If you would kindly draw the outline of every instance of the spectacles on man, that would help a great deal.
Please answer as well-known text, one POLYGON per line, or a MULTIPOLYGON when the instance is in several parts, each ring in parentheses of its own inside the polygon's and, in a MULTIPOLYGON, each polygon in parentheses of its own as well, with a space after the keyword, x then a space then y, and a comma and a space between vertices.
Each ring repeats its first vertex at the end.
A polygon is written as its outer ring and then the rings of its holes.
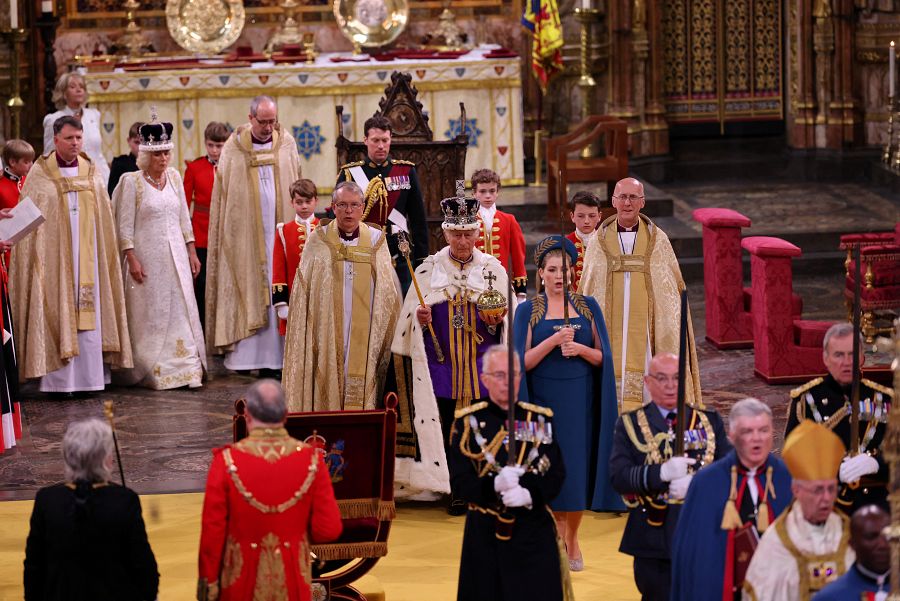
POLYGON ((642 201, 645 197, 642 195, 627 194, 629 195, 616 195, 613 197, 618 199, 624 203, 636 203, 642 201))
POLYGON ((274 126, 278 124, 278 122, 277 118, 275 119, 269 119, 263 120, 256 118, 258 117, 253 117, 253 118, 259 125, 264 126, 274 126))
POLYGON ((333 207, 338 210, 345 211, 355 211, 360 210, 363 206, 363 204, 358 202, 350 203, 342 202, 334 203, 333 207))
POLYGON ((670 376, 666 374, 657 373, 655 374, 646 374, 651 378, 655 379, 659 383, 662 385, 669 383, 677 385, 678 381, 678 376, 677 374, 670 376))
MULTIPOLYGON (((497 371, 495 372, 483 372, 483 375, 500 380, 508 380, 508 372, 504 371, 497 371)), ((514 377, 517 378, 521 375, 519 371, 514 371, 514 377)))

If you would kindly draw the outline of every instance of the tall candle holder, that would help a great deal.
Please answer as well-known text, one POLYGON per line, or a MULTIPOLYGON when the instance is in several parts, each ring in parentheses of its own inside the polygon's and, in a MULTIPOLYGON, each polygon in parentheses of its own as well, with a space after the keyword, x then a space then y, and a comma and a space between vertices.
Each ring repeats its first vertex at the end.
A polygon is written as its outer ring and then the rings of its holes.
POLYGON ((9 111, 12 137, 21 139, 21 112, 24 107, 24 103, 20 95, 21 90, 20 83, 20 55, 17 47, 27 39, 27 30, 20 28, 16 28, 1 33, 10 47, 10 96, 5 103, 9 111))
MULTIPOLYGON (((603 11, 597 8, 577 7, 574 10, 575 17, 581 24, 579 74, 577 85, 581 91, 582 99, 581 116, 584 121, 591 115, 591 106, 597 84, 592 74, 589 63, 590 43, 590 34, 591 26, 601 18, 603 11)), ((582 158, 592 158, 593 150, 590 145, 582 150, 581 154, 582 158)))
POLYGON ((141 28, 137 23, 135 15, 136 11, 140 8, 140 3, 136 0, 128 0, 122 5, 126 12, 126 16, 127 26, 122 41, 124 45, 128 50, 128 54, 133 57, 141 55, 145 46, 147 46, 147 42, 143 35, 141 28))
POLYGON ((888 122, 887 141, 884 147, 882 157, 882 162, 885 164, 890 164, 891 159, 894 148, 893 124, 895 108, 895 96, 889 96, 888 110, 888 122))

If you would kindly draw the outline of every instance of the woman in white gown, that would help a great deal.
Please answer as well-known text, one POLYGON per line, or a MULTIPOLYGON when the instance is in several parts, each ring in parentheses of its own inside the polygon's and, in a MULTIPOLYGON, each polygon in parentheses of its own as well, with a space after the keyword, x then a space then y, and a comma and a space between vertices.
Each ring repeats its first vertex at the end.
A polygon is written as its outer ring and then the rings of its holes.
POLYGON ((206 367, 205 345, 192 283, 200 269, 181 176, 176 170, 168 167, 172 142, 172 124, 158 122, 154 114, 152 121, 140 128, 141 141, 137 162, 140 170, 123 176, 112 199, 116 218, 120 249, 125 257, 125 299, 135 367, 117 375, 116 380, 124 384, 139 384, 160 390, 185 386, 199 387, 206 367))
POLYGON ((58 110, 45 116, 43 123, 44 133, 43 155, 55 149, 53 138, 53 125, 57 119, 63 116, 75 116, 82 122, 83 130, 83 151, 90 157, 103 180, 105 186, 108 181, 110 173, 110 168, 102 152, 100 113, 97 109, 87 107, 88 97, 84 79, 80 74, 73 72, 63 73, 57 81, 53 94, 52 99, 58 110))

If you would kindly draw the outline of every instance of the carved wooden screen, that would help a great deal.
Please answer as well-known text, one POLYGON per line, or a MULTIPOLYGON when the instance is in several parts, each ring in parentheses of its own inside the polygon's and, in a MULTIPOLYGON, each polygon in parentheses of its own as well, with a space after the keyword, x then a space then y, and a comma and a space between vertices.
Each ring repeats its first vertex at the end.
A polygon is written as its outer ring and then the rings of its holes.
POLYGON ((670 123, 686 123, 719 122, 723 131, 725 122, 771 120, 781 121, 783 117, 782 0, 666 0, 662 5, 664 52, 664 89, 667 117, 670 123))

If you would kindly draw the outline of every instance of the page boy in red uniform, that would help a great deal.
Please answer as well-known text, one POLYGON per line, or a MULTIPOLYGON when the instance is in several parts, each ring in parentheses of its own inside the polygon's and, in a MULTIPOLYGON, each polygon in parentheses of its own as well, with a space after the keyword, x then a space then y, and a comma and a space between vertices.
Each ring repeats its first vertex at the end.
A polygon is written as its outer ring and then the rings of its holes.
POLYGON ((520 226, 514 215, 498 210, 496 203, 501 186, 499 174, 489 169, 479 169, 472 174, 471 181, 474 194, 480 205, 479 212, 481 223, 479 230, 479 239, 475 246, 481 251, 498 259, 504 268, 508 270, 512 265, 512 278, 513 288, 522 301, 526 295, 527 275, 525 268, 525 246, 524 237, 520 226))
POLYGON ((20 139, 12 139, 7 141, 2 150, 2 158, 4 167, 0 183, 0 208, 13 208, 18 204, 20 192, 25 181, 26 176, 31 168, 35 157, 35 151, 29 143, 20 139))
POLYGON ((579 191, 572 198, 570 210, 570 218, 576 227, 575 231, 567 235, 567 238, 575 244, 578 254, 575 266, 573 279, 571 286, 573 290, 577 289, 584 267, 585 251, 589 242, 594 236, 601 219, 600 199, 595 193, 587 191, 579 191))

